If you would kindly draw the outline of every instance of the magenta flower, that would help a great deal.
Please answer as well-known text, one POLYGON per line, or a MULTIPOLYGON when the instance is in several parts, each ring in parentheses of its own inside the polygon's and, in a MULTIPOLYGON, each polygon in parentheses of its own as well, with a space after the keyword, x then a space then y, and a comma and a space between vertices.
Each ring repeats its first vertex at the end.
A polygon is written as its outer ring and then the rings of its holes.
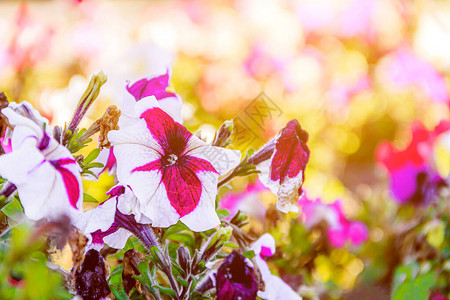
POLYGON ((229 192, 221 199, 220 204, 220 208, 229 210, 231 216, 235 215, 239 209, 240 210, 256 218, 260 219, 264 218, 267 210, 265 206, 260 202, 258 198, 261 192, 262 192, 268 189, 258 180, 254 183, 248 184, 245 190, 241 192, 237 193, 233 193, 229 192))
POLYGON ((153 227, 168 227, 180 220, 194 231, 201 231, 213 228, 219 224, 219 219, 215 211, 215 199, 219 174, 224 174, 237 165, 240 159, 240 152, 211 146, 196 137, 180 124, 175 121, 159 107, 158 102, 155 97, 148 97, 135 103, 135 111, 140 118, 128 126, 121 127, 119 131, 111 131, 108 136, 114 147, 114 151, 117 161, 117 175, 120 182, 131 187, 140 202, 140 209, 143 214, 153 221, 153 227))
POLYGON ((359 246, 368 239, 368 230, 365 224, 360 221, 349 221, 343 213, 340 201, 336 201, 330 204, 324 204, 318 199, 311 201, 304 197, 299 202, 299 204, 302 208, 302 213, 306 227, 310 228, 316 226, 322 222, 326 222, 328 226, 327 231, 328 239, 331 245, 336 248, 343 247, 348 240, 355 246, 359 246))
MULTIPOLYGON (((153 95, 158 101, 160 108, 171 116, 176 122, 182 123, 181 114, 182 100, 176 93, 168 92, 166 89, 168 88, 170 79, 169 70, 167 69, 165 74, 151 78, 144 78, 139 80, 132 84, 128 83, 126 89, 134 98, 136 102, 153 95)), ((133 107, 133 101, 130 101, 128 97, 124 99, 125 102, 121 109, 125 109, 125 114, 128 107, 133 107)))
POLYGON ((47 120, 42 117, 29 103, 23 102, 19 104, 12 103, 1 111, 7 117, 9 122, 14 128, 5 132, 5 142, 11 145, 12 152, 0 156, 0 175, 12 183, 17 187, 18 193, 26 215, 31 219, 36 220, 57 217, 64 214, 72 218, 79 213, 82 205, 82 187, 80 169, 69 150, 57 142, 51 135, 49 126, 47 120))
POLYGON ((298 212, 297 202, 303 192, 302 187, 304 179, 304 171, 309 158, 310 152, 306 143, 308 139, 308 134, 301 127, 297 120, 291 120, 282 131, 248 160, 248 164, 254 164, 261 173, 259 175, 261 182, 273 192, 278 197, 277 208, 281 211, 286 213, 290 211, 298 212))
POLYGON ((437 188, 444 184, 443 180, 439 175, 433 166, 432 154, 435 142, 440 135, 450 130, 450 122, 443 121, 431 132, 418 123, 412 125, 412 139, 409 145, 403 150, 395 149, 391 144, 387 143, 381 144, 377 151, 377 161, 383 165, 389 173, 390 188, 395 200, 400 204, 408 203, 423 204, 429 203, 436 194, 437 188))
POLYGON ((227 256, 219 268, 215 276, 216 286, 216 295, 218 300, 248 299, 256 299, 258 289, 258 285, 255 278, 253 269, 246 263, 246 259, 242 255, 235 251, 227 256))

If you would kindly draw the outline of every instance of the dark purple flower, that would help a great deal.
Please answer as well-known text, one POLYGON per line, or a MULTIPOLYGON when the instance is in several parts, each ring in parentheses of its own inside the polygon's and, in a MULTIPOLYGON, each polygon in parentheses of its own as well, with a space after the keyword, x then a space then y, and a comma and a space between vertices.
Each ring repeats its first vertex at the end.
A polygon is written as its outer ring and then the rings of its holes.
POLYGON ((234 250, 230 255, 227 256, 222 264, 219 268, 216 275, 216 292, 218 300, 249 299, 256 299, 258 289, 258 285, 255 278, 253 269, 245 263, 245 257, 234 250))
POLYGON ((102 299, 106 297, 110 294, 110 290, 106 278, 105 262, 103 258, 98 251, 92 249, 87 252, 81 268, 76 272, 75 277, 75 287, 77 294, 81 296, 84 300, 93 300, 102 299))

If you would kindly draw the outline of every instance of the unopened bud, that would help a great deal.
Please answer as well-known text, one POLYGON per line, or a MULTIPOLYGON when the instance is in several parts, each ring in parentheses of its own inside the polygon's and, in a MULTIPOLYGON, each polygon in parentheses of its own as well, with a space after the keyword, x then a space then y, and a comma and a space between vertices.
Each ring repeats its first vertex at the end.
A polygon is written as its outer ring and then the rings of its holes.
MULTIPOLYGON (((74 133, 79 124, 84 116, 87 112, 91 105, 93 104, 97 97, 103 84, 106 83, 106 76, 101 70, 99 73, 92 76, 88 86, 86 90, 82 96, 77 106, 71 122, 67 129, 67 131, 74 133)), ((67 141, 68 137, 65 135, 63 143, 64 145, 67 141)))
POLYGON ((209 239, 203 248, 203 250, 201 256, 201 260, 205 261, 205 262, 221 249, 224 244, 225 243, 230 239, 232 232, 232 228, 229 226, 225 227, 223 227, 217 230, 213 236, 209 239))
POLYGON ((180 247, 177 249, 178 259, 178 260, 180 267, 188 273, 189 270, 188 269, 190 266, 190 256, 189 252, 186 247, 180 247))
POLYGON ((234 128, 234 121, 232 120, 227 120, 229 121, 225 121, 217 131, 214 140, 212 144, 214 146, 221 147, 225 147, 229 145, 232 141, 230 138, 233 132, 234 128))

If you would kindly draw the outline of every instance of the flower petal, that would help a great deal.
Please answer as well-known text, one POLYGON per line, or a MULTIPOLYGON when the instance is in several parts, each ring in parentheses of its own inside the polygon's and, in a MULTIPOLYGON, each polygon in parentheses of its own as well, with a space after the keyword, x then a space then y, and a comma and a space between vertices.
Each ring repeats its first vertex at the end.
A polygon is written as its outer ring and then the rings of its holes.
POLYGON ((197 232, 211 229, 219 225, 220 221, 215 210, 215 197, 217 193, 217 189, 218 175, 212 172, 200 172, 196 174, 202 184, 202 191, 200 199, 197 205, 193 211, 181 217, 181 221, 192 230, 197 232))
POLYGON ((155 171, 138 172, 134 172, 123 182, 130 186, 140 203, 140 209, 143 214, 152 221, 153 227, 167 227, 176 223, 179 219, 179 215, 170 203, 165 186, 162 182, 162 177, 159 171, 153 170, 155 171))
POLYGON ((227 149, 219 147, 211 146, 195 136, 191 136, 186 147, 185 152, 186 154, 200 158, 210 162, 214 168, 220 175, 224 175, 237 166, 240 162, 241 157, 241 153, 239 150, 235 150, 227 149))
POLYGON ((110 198, 104 202, 99 205, 95 208, 83 213, 82 216, 75 221, 74 225, 82 231, 86 233, 90 233, 94 232, 98 230, 105 231, 109 229, 113 223, 116 211, 116 198, 110 198))

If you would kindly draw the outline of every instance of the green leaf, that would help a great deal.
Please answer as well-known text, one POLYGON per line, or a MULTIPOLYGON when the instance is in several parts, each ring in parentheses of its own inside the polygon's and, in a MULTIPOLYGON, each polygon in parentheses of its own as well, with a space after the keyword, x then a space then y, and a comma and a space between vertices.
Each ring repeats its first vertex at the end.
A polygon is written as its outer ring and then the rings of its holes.
POLYGON ((247 258, 252 259, 255 257, 255 252, 252 250, 250 250, 245 252, 244 251, 243 256, 247 258))
POLYGON ((188 227, 179 221, 175 225, 171 226, 168 230, 166 230, 162 238, 162 241, 164 241, 168 236, 179 232, 185 230, 189 230, 188 227))
POLYGON ((114 297, 118 300, 127 300, 129 299, 122 286, 120 286, 120 289, 119 289, 114 286, 112 286, 110 285, 111 292, 113 293, 114 297))
POLYGON ((230 247, 233 248, 239 248, 239 246, 231 242, 227 242, 223 244, 225 245, 224 246, 230 247))
POLYGON ((98 202, 93 196, 92 196, 86 193, 84 193, 83 196, 83 202, 99 203, 98 202))
POLYGON ((398 282, 398 278, 395 280, 398 285, 394 288, 393 300, 407 300, 411 299, 416 300, 427 300, 429 296, 430 291, 436 283, 436 275, 432 272, 427 273, 421 275, 414 279, 413 277, 415 272, 415 270, 411 268, 418 265, 414 263, 406 266, 402 266, 398 268, 399 270, 396 271, 396 276, 400 276, 403 280, 399 285, 398 282))
POLYGON ((88 169, 97 167, 98 168, 103 168, 104 166, 104 164, 97 162, 93 162, 95 163, 91 163, 86 166, 87 169, 88 167, 88 169))
POLYGON ((191 246, 191 247, 196 244, 195 243, 194 237, 191 232, 188 232, 184 233, 179 233, 173 234, 167 237, 167 239, 178 242, 180 242, 186 246, 191 246))
POLYGON ((178 277, 177 280, 183 287, 187 287, 189 283, 187 283, 189 282, 185 280, 180 277, 178 277))
POLYGON ((176 243, 172 243, 174 242, 168 244, 168 248, 169 256, 174 260, 176 260, 177 256, 177 249, 181 246, 176 243))
POLYGON ((165 287, 156 285, 157 286, 152 286, 158 288, 161 292, 170 296, 174 298, 176 298, 176 294, 175 291, 174 291, 170 288, 165 287))
POLYGON ((220 209, 216 210, 216 212, 220 220, 224 219, 230 215, 230 212, 226 209, 220 209))
POLYGON ((14 200, 13 200, 7 204, 5 206, 2 210, 3 213, 9 218, 16 221, 20 219, 23 215, 23 208, 18 198, 19 197, 14 197, 14 200))
POLYGON ((159 249, 155 246, 152 246, 150 249, 150 253, 153 261, 158 262, 156 263, 160 263, 161 261, 160 256, 161 258, 161 253, 159 249))
POLYGON ((100 153, 100 149, 97 148, 90 152, 90 154, 83 160, 83 164, 86 165, 87 165, 96 159, 100 153))

